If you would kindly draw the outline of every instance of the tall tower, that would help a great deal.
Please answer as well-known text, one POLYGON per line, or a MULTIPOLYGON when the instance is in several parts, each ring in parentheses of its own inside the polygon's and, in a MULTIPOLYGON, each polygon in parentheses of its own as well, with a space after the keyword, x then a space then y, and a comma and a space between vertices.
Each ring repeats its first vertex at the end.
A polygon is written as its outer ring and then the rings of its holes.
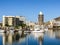
POLYGON ((44 23, 44 16, 42 12, 40 12, 38 16, 38 23, 39 25, 43 25, 44 23))

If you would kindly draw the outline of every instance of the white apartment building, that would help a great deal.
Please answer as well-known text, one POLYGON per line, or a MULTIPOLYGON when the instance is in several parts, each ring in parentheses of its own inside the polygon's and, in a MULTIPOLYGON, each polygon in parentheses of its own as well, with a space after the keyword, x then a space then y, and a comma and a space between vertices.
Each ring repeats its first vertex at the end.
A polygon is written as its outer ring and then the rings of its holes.
POLYGON ((2 22, 3 28, 6 24, 10 26, 15 26, 20 24, 21 23, 25 23, 26 22, 26 18, 23 16, 3 16, 3 24, 2 22))

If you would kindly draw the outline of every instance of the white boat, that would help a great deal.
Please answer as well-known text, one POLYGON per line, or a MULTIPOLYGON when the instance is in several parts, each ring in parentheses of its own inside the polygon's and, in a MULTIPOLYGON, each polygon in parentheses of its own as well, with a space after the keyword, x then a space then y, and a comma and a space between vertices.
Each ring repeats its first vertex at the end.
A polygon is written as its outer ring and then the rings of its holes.
POLYGON ((44 28, 45 31, 48 31, 48 28, 44 28))
POLYGON ((0 33, 4 33, 4 30, 0 30, 0 33))
POLYGON ((34 33, 44 33, 44 30, 39 30, 41 31, 31 31, 34 33))
POLYGON ((31 31, 35 33, 36 31, 36 33, 40 32, 44 32, 44 28, 42 24, 42 26, 38 25, 35 25, 34 27, 34 31, 31 31))
POLYGON ((4 34, 4 30, 0 30, 0 35, 3 35, 4 34))

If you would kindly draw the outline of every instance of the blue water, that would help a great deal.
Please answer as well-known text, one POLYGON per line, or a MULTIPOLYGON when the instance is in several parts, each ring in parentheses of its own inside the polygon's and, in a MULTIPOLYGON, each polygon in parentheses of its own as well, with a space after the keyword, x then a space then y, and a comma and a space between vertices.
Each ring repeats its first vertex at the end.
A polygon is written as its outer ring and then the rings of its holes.
MULTIPOLYGON (((30 35, 26 35, 28 36, 22 38, 22 40, 18 41, 16 41, 12 42, 12 45, 40 45, 40 43, 39 39, 35 38, 31 33, 30 35)), ((46 34, 45 33, 42 41, 41 39, 42 45, 60 45, 60 37, 55 36, 57 35, 53 36, 54 35, 51 36, 46 34)), ((0 45, 3 45, 3 38, 4 37, 0 36, 0 45)), ((59 36, 60 36, 60 35, 59 34, 59 36)))
POLYGON ((0 36, 0 45, 3 45, 2 40, 2 36, 0 36))
POLYGON ((53 38, 44 37, 43 45, 60 45, 60 39, 55 39, 57 38, 51 39, 53 38))

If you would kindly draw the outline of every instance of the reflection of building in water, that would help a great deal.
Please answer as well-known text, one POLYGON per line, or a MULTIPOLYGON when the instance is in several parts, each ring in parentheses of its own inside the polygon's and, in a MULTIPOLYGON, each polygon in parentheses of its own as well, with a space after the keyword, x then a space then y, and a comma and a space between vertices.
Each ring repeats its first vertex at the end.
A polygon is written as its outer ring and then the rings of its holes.
POLYGON ((58 30, 55 30, 55 37, 58 39, 60 39, 60 30, 56 31, 58 30))
POLYGON ((13 38, 14 40, 12 41, 19 41, 20 36, 18 32, 15 32, 13 36, 13 38))
POLYGON ((9 45, 7 44, 12 45, 12 34, 9 33, 8 35, 4 34, 3 37, 3 45, 9 45))
POLYGON ((21 38, 19 40, 20 43, 24 41, 25 41, 25 37, 21 38))
POLYGON ((3 45, 5 45, 5 35, 3 35, 3 45))
POLYGON ((47 35, 51 38, 55 38, 55 32, 52 30, 48 30, 47 35))
POLYGON ((44 41, 43 37, 40 36, 38 39, 40 43, 40 45, 43 45, 43 39, 44 41))
POLYGON ((60 38, 60 30, 48 30, 47 35, 51 38, 58 38, 56 39, 60 38))
POLYGON ((20 35, 16 33, 17 34, 13 35, 10 33, 6 34, 4 34, 3 37, 3 45, 12 45, 13 40, 14 41, 16 41, 20 38, 18 36, 20 35), (13 37, 14 37, 14 38, 13 39, 13 37))
POLYGON ((37 33, 33 33, 35 39, 36 38, 37 38, 40 44, 41 45, 42 45, 44 36, 44 33, 42 33, 38 32, 39 33, 35 32, 37 33))
POLYGON ((35 32, 31 33, 33 34, 35 38, 43 37, 44 35, 44 33, 37 32, 33 33, 35 32))
POLYGON ((10 31, 8 34, 6 33, 3 34, 3 45, 12 45, 13 42, 15 41, 18 41, 20 43, 20 42, 23 42, 25 38, 24 37, 26 37, 26 35, 25 34, 22 34, 20 35, 20 33, 19 32, 14 32, 14 34, 12 34, 10 31), (22 36, 21 36, 22 35, 22 36))
POLYGON ((8 43, 12 44, 12 34, 10 32, 8 35, 8 43))

